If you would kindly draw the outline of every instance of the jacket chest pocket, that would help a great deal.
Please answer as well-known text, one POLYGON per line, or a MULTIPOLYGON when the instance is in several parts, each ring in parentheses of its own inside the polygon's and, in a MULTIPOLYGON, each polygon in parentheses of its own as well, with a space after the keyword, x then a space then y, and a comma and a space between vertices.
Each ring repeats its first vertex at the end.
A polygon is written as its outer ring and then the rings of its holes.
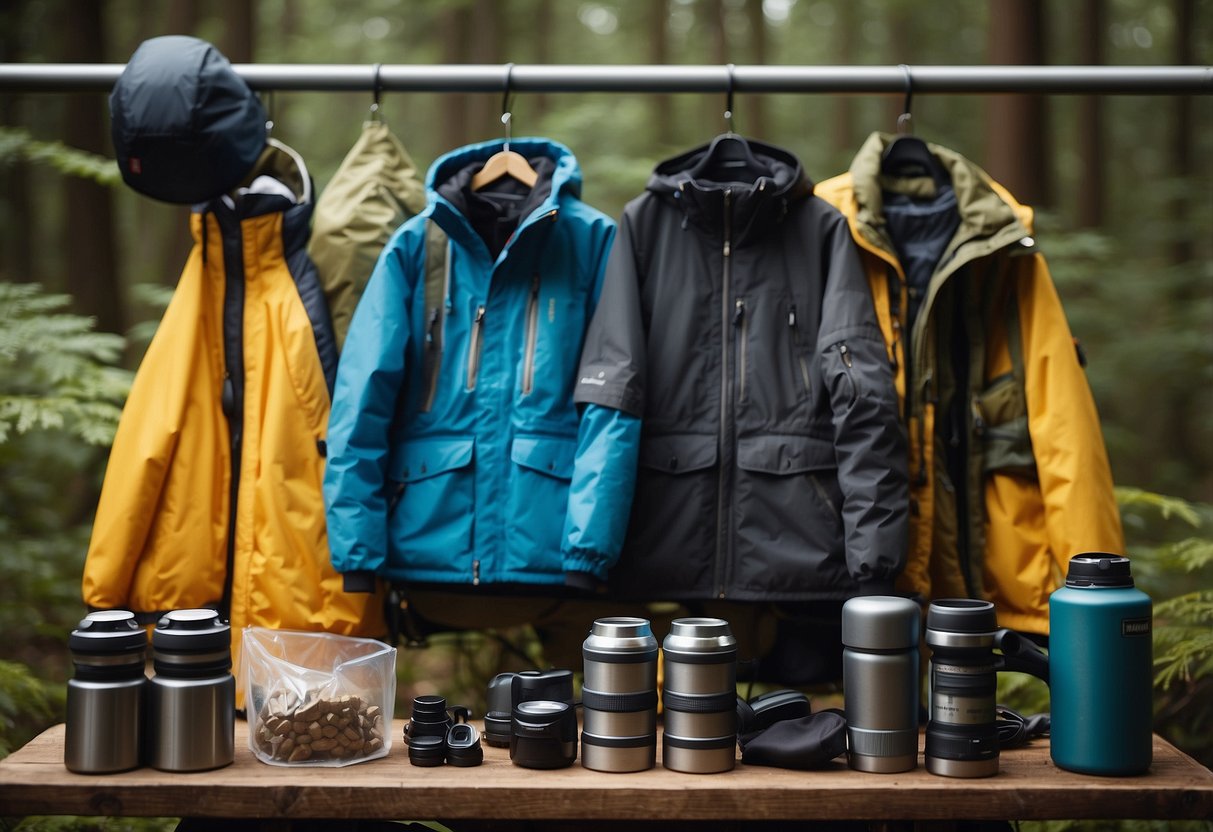
POLYGON ((511 464, 506 516, 507 540, 507 558, 503 568, 506 573, 539 571, 559 574, 562 570, 561 542, 577 443, 573 438, 520 434, 513 439, 510 452, 511 464))
POLYGON ((443 567, 450 570, 452 555, 469 553, 472 547, 475 503, 474 439, 469 436, 413 441, 398 447, 391 460, 389 477, 397 486, 399 498, 390 515, 390 531, 394 553, 411 568, 443 567))
POLYGON ((517 390, 527 405, 534 404, 544 409, 556 403, 563 403, 571 393, 572 384, 575 379, 587 324, 584 295, 577 293, 574 287, 560 285, 557 278, 545 275, 534 277, 527 299, 523 321, 521 360, 517 374, 517 390))

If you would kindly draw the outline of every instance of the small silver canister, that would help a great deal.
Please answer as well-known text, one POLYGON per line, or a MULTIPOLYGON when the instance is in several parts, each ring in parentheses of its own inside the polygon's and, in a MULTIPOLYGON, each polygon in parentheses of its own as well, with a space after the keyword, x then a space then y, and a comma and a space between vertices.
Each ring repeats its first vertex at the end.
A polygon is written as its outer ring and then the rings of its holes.
POLYGON ((658 645, 648 620, 634 617, 613 617, 596 620, 583 646, 584 676, 582 695, 584 725, 581 740, 582 763, 585 768, 610 772, 632 772, 654 767, 656 752, 656 674, 658 645))
POLYGON ((67 684, 65 751, 65 767, 75 773, 100 774, 119 772, 137 768, 142 764, 143 714, 147 685, 145 673, 146 633, 130 611, 110 610, 90 613, 69 636, 69 645, 75 670, 74 676, 67 684))
POLYGON ((172 611, 161 618, 152 635, 153 656, 155 675, 151 681, 149 725, 152 767, 166 771, 185 772, 213 769, 230 764, 234 758, 235 681, 231 673, 230 626, 219 619, 218 612, 206 609, 172 611))
POLYGON ((686 618, 674 620, 662 646, 664 654, 664 678, 662 692, 664 719, 662 758, 664 767, 687 773, 716 773, 734 769, 736 755, 736 681, 737 643, 727 622, 718 618, 686 618))
POLYGON ((851 768, 865 772, 894 773, 915 769, 917 762, 918 739, 919 641, 921 612, 917 604, 906 598, 890 596, 866 596, 849 599, 842 607, 844 704, 847 723, 848 759, 851 768))

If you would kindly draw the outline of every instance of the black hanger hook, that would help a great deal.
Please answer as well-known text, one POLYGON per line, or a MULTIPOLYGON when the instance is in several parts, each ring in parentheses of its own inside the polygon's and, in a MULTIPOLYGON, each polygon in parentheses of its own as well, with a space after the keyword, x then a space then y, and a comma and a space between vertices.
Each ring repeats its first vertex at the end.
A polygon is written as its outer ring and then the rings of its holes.
POLYGON ((905 94, 902 111, 897 120, 897 132, 900 134, 907 134, 912 132, 912 118, 911 109, 913 90, 913 80, 910 67, 906 64, 899 64, 899 68, 903 71, 905 78, 905 94))
POLYGON ((375 63, 373 66, 372 91, 373 99, 370 111, 371 120, 378 120, 381 104, 381 93, 382 89, 381 80, 381 63, 375 63))
POLYGON ((514 66, 514 62, 510 62, 505 65, 505 71, 504 88, 501 109, 502 110, 501 121, 505 129, 505 138, 503 148, 503 152, 509 152, 509 148, 511 135, 511 127, 512 115, 510 109, 511 83, 512 73, 514 66))
POLYGON ((726 67, 727 73, 726 108, 724 113, 724 117, 727 123, 729 133, 734 133, 734 111, 735 65, 729 62, 726 67))

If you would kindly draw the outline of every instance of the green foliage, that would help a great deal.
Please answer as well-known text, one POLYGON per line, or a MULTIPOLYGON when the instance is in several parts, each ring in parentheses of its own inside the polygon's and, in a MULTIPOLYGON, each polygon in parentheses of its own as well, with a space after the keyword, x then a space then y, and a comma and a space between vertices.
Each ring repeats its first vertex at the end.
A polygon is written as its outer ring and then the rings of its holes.
POLYGON ((27 130, 0 127, 0 167, 22 161, 48 167, 66 175, 92 180, 104 185, 113 186, 121 183, 120 173, 114 159, 72 148, 58 141, 47 142, 33 139, 27 130))
POLYGON ((37 732, 31 730, 31 726, 44 724, 62 710, 62 688, 47 683, 35 677, 26 666, 17 663, 0 660, 0 759, 32 738, 37 732))
POLYGON ((14 826, 6 826, 0 818, 0 832, 173 832, 179 824, 179 818, 130 818, 108 817, 81 817, 65 816, 61 817, 31 816, 16 821, 14 826))
POLYGON ((71 300, 65 295, 45 294, 37 284, 0 284, 0 444, 32 430, 61 430, 94 446, 110 444, 131 379, 130 373, 114 366, 121 357, 124 341, 120 336, 93 332, 90 319, 63 312, 71 300))

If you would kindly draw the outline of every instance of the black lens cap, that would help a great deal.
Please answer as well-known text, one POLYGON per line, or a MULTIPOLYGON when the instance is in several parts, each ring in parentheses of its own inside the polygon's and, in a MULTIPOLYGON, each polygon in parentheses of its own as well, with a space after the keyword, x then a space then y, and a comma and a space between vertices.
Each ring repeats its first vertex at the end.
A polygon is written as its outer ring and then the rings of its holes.
POLYGON ((447 762, 453 766, 464 767, 470 767, 480 765, 483 761, 484 754, 479 732, 473 726, 461 723, 451 726, 446 736, 447 756, 447 762))
POLYGON ((422 767, 431 767, 440 766, 444 763, 446 756, 446 744, 445 737, 433 735, 421 735, 410 738, 408 755, 411 765, 422 767))

